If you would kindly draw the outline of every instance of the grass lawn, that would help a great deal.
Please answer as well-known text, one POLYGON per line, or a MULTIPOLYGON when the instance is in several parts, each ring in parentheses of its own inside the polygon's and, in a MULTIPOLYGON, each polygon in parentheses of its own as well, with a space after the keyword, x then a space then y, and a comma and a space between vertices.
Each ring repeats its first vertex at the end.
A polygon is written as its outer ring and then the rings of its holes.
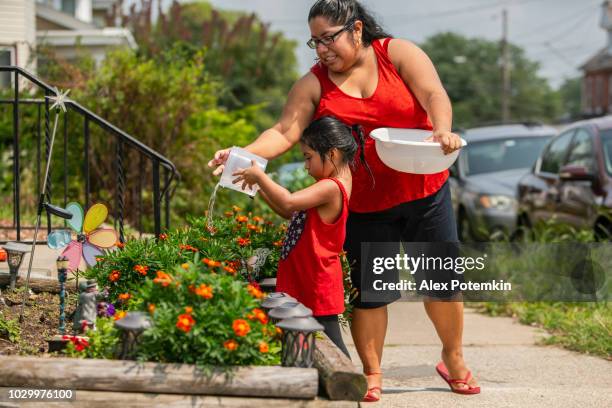
POLYGON ((513 303, 483 303, 476 305, 480 311, 493 316, 502 315, 516 317, 521 323, 540 327, 551 333, 550 337, 543 340, 543 344, 555 344, 571 350, 603 357, 612 361, 612 307, 608 302, 592 303, 549 303, 541 302, 535 303, 515 302, 513 303))

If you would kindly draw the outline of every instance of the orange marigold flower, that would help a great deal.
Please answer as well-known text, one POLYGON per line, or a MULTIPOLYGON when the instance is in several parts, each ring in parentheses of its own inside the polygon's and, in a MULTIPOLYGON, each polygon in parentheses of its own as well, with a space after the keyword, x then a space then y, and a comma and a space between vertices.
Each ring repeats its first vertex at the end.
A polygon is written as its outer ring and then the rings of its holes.
POLYGON ((195 289, 195 294, 202 297, 206 299, 211 299, 213 296, 213 287, 205 284, 201 284, 200 286, 195 289))
POLYGON ((235 334, 240 337, 246 336, 249 332, 250 330, 250 326, 246 320, 242 319, 235 319, 232 326, 235 334))
POLYGON ((162 233, 159 235, 159 239, 163 241, 163 240, 167 240, 168 239, 168 235, 164 233, 162 233))
POLYGON ((221 262, 212 260, 207 258, 205 258, 202 260, 202 264, 203 263, 210 267, 210 268, 219 267, 222 265, 221 262))
POLYGON ((148 266, 139 265, 135 265, 133 269, 140 274, 144 276, 146 276, 148 272, 149 268, 148 266))
POLYGON ((110 273, 109 277, 109 281, 114 282, 118 281, 119 280, 121 275, 120 271, 116 270, 114 270, 110 273))
POLYGON ((236 240, 239 245, 244 247, 245 246, 249 245, 251 242, 249 238, 244 238, 240 237, 236 239, 236 240))
POLYGON ((118 299, 124 302, 130 299, 131 298, 131 294, 127 293, 121 293, 123 294, 119 294, 118 299))
POLYGON ((259 230, 258 229, 258 227, 256 225, 252 224, 247 224, 247 229, 255 231, 259 230))
POLYGON ((125 244, 119 241, 118 240, 115 244, 115 246, 121 249, 123 249, 125 246, 125 244))
POLYGON ((96 258, 96 262, 98 262, 98 263, 103 261, 105 259, 101 257, 96 257, 95 260, 96 258))
POLYGON ((273 245, 276 247, 282 247, 283 243, 283 241, 282 240, 278 240, 278 241, 273 242, 273 245))
POLYGON ((269 347, 267 343, 265 342, 261 342, 259 345, 259 351, 262 353, 268 353, 269 351, 269 347))
POLYGON ((230 351, 233 351, 237 349, 238 348, 238 344, 235 340, 231 339, 230 340, 226 340, 223 344, 224 348, 230 351))
POLYGON ((184 331, 186 333, 190 332, 190 331, 195 323, 195 320, 191 315, 187 314, 182 314, 178 316, 178 321, 177 319, 176 327, 180 330, 184 331))
POLYGON ((225 266, 224 269, 227 272, 232 275, 235 275, 237 273, 236 269, 233 268, 229 266, 225 266))
POLYGON ((237 270, 238 269, 241 267, 241 261, 237 260, 232 260, 234 261, 228 261, 227 264, 230 267, 237 270))
POLYGON ((149 303, 148 308, 149 313, 153 314, 156 308, 156 305, 154 304, 150 304, 149 303))
POLYGON ((187 263, 183 263, 181 266, 183 269, 188 270, 189 268, 189 264, 187 263))
POLYGON ((259 216, 255 216, 252 218, 253 222, 259 223, 264 221, 265 220, 261 217, 259 216))
POLYGON ((256 308, 254 310, 253 308, 253 313, 254 317, 258 320, 263 324, 267 324, 268 322, 268 317, 266 313, 263 310, 256 308))
POLYGON ((123 311, 117 311, 114 316, 114 320, 118 320, 124 318, 127 314, 127 312, 123 311))
POLYGON ((229 217, 228 218, 233 216, 234 213, 231 211, 225 211, 224 213, 225 217, 229 217))
POLYGON ((259 285, 255 284, 249 284, 247 287, 248 292, 254 297, 258 299, 261 299, 264 295, 262 291, 260 290, 259 285))
POLYGON ((190 245, 184 244, 182 244, 178 247, 182 250, 186 250, 194 252, 194 253, 199 251, 198 249, 190 245))
POLYGON ((247 223, 248 221, 248 217, 243 215, 240 215, 236 217, 236 221, 240 223, 247 223))
POLYGON ((172 277, 163 271, 159 270, 161 271, 157 271, 156 279, 155 277, 152 282, 161 284, 163 287, 167 287, 171 282, 172 281, 172 277))
POLYGON ((233 207, 232 205, 232 210, 237 213, 238 212, 242 211, 243 210, 239 207, 234 205, 233 207))
POLYGON ((189 284, 191 285, 188 285, 188 288, 189 292, 194 293, 195 291, 195 286, 193 284, 189 284))
POLYGON ((183 309, 185 309, 185 313, 190 314, 192 314, 193 310, 193 308, 189 306, 187 306, 183 309))

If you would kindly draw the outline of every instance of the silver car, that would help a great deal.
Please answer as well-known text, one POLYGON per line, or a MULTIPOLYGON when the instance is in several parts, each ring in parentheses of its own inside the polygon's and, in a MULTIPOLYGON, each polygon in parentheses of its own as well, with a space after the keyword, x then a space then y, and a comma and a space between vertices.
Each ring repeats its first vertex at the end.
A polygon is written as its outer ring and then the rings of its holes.
POLYGON ((546 144, 558 132, 555 128, 539 124, 525 123, 472 128, 459 133, 469 144, 463 149, 457 161, 450 169, 451 173, 450 183, 459 236, 462 241, 488 241, 511 235, 517 228, 517 185, 520 178, 528 172, 546 144))

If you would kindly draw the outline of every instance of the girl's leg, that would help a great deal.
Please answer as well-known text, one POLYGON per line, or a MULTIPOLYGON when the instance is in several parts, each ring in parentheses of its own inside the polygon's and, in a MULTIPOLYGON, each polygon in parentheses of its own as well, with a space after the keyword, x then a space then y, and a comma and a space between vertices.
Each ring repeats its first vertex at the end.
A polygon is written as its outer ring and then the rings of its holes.
POLYGON ((387 329, 388 319, 387 306, 367 309, 354 307, 352 314, 352 320, 351 331, 354 343, 363 365, 363 371, 368 377, 368 388, 377 387, 382 387, 381 363, 383 351, 383 347, 387 329))
POLYGON ((350 355, 348 350, 342 338, 341 330, 339 321, 337 315, 328 315, 326 316, 316 316, 315 318, 320 324, 324 326, 324 331, 326 334, 335 345, 350 359, 350 355))

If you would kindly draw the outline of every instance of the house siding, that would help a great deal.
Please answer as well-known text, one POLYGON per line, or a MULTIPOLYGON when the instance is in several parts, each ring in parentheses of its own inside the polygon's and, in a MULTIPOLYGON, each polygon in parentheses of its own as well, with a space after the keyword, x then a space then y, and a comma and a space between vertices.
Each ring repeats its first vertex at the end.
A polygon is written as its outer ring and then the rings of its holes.
POLYGON ((22 67, 29 69, 33 68, 27 64, 30 62, 30 48, 34 46, 36 40, 35 13, 35 7, 34 0, 2 0, 0 3, 0 47, 13 49, 13 62, 22 67))

